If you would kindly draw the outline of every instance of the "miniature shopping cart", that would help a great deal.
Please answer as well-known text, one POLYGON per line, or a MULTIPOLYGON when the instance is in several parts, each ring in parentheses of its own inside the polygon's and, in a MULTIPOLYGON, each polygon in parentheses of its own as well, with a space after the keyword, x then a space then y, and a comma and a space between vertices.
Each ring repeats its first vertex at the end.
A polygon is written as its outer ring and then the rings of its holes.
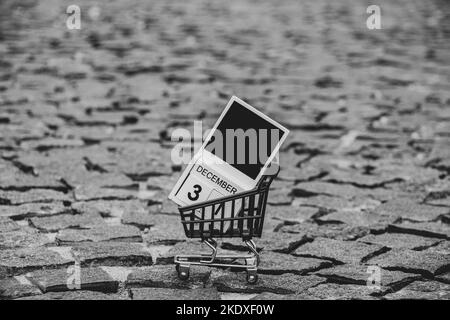
POLYGON ((252 238, 261 237, 269 189, 271 183, 281 169, 277 166, 275 174, 262 176, 256 187, 251 190, 228 196, 206 201, 200 203, 179 208, 185 233, 188 238, 200 238, 212 250, 211 254, 177 255, 174 260, 179 278, 183 280, 189 279, 190 265, 198 265, 216 267, 245 269, 247 273, 247 283, 254 284, 258 281, 257 269, 259 262, 259 255, 255 244, 252 238), (217 242, 212 238, 242 238, 249 250, 249 254, 235 255, 217 255, 217 242))

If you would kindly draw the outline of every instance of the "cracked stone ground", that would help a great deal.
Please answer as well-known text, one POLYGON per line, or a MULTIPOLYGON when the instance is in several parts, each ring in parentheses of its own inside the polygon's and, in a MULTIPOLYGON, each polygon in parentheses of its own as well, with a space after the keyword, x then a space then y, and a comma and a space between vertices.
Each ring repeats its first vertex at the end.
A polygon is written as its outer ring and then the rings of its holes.
MULTIPOLYGON (((366 29, 366 1, 287 0, 283 1, 133 1, 118 0, 95 4, 91 1, 27 1, 0 1, 0 296, 5 299, 403 299, 407 298, 450 299, 450 7, 447 1, 380 1, 383 31, 366 29), (260 279, 256 285, 246 285, 245 275, 233 270, 194 268, 188 281, 178 281, 173 263, 173 255, 201 249, 198 242, 185 240, 176 206, 166 199, 182 168, 171 163, 171 133, 177 128, 191 128, 194 120, 203 119, 205 128, 212 125, 233 93, 259 108, 292 130, 280 154, 282 171, 271 189, 263 237, 256 241, 261 253, 260 279), (82 11, 82 30, 69 31, 65 28, 67 5, 78 4, 82 11), (378 290, 367 286, 368 266, 381 267, 381 282, 378 290), (67 285, 76 260, 81 268, 81 290, 70 290, 67 285)), ((223 239, 219 244, 223 251, 245 251, 241 241, 223 239)))

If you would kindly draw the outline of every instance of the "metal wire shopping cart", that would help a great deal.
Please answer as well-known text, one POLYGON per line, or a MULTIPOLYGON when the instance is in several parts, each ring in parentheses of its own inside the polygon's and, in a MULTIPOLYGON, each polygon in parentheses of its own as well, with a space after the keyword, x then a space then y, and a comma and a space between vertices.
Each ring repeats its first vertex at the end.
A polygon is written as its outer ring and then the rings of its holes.
POLYGON ((216 267, 229 267, 245 269, 247 273, 247 283, 254 284, 258 281, 257 270, 259 263, 259 257, 253 237, 261 237, 269 189, 271 183, 281 168, 277 167, 275 174, 262 176, 256 187, 248 191, 179 208, 181 219, 187 238, 199 238, 212 250, 212 254, 177 255, 174 260, 179 278, 183 280, 189 279, 190 265, 198 265, 216 267), (217 242, 212 238, 241 238, 247 246, 250 252, 242 255, 217 255, 217 242), (245 264, 237 263, 241 258, 245 264))

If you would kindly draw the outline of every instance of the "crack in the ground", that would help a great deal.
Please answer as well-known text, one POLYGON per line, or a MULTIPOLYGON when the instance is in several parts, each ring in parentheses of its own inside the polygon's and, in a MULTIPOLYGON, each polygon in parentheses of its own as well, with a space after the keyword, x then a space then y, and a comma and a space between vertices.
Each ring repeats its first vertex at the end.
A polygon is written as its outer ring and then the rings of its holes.
POLYGON ((0 269, 8 275, 11 276, 23 275, 28 273, 31 272, 44 269, 48 270, 59 269, 67 268, 68 266, 73 265, 73 262, 66 262, 68 263, 63 263, 55 265, 46 265, 45 267, 39 266, 17 267, 0 267, 0 269))
POLYGON ((131 255, 133 256, 121 257, 114 257, 94 258, 86 259, 80 262, 82 267, 106 266, 117 266, 130 267, 149 266, 153 265, 153 261, 151 257, 147 257, 137 256, 131 255))
POLYGON ((55 186, 9 186, 7 187, 0 187, 0 190, 7 191, 11 191, 26 192, 32 190, 38 190, 36 189, 43 190, 51 190, 67 193, 70 191, 64 186, 59 186, 61 187, 55 186))
MULTIPOLYGON (((31 201, 18 203, 14 203, 13 205, 9 199, 1 198, 0 196, 0 205, 14 206, 18 207, 19 206, 28 204, 32 204, 37 203, 35 204, 46 203, 52 203, 56 201, 52 199, 47 199, 31 201)), ((71 202, 67 200, 61 200, 63 201, 57 200, 55 200, 63 203, 63 205, 67 207, 71 205, 71 202)))
POLYGON ((340 261, 336 259, 330 257, 322 256, 311 254, 294 254, 296 253, 292 254, 297 257, 315 258, 317 259, 326 260, 331 262, 335 265, 341 265, 346 264, 342 261, 340 261))
POLYGON ((429 193, 428 194, 423 201, 425 203, 432 200, 439 200, 444 199, 448 197, 450 197, 450 190, 446 190, 442 191, 433 191, 429 193))
POLYGON ((13 159, 11 162, 14 166, 24 173, 27 174, 34 176, 37 176, 37 173, 34 167, 24 164, 19 161, 13 159))
POLYGON ((440 234, 435 232, 422 230, 412 229, 405 227, 401 226, 397 226, 394 224, 389 224, 386 230, 387 234, 388 233, 411 234, 429 238, 433 238, 450 240, 450 237, 444 234, 440 234))
MULTIPOLYGON (((309 176, 307 179, 298 179, 294 180, 294 185, 297 184, 304 182, 308 182, 320 180, 322 178, 328 175, 328 172, 321 172, 316 175, 309 176)), ((280 180, 284 180, 282 179, 280 178, 280 180)))
POLYGON ((128 173, 124 172, 125 175, 134 181, 141 182, 147 182, 148 179, 152 177, 166 176, 167 174, 162 173, 153 171, 149 171, 151 172, 141 173, 128 173))
POLYGON ((330 261, 324 261, 320 266, 314 267, 306 268, 300 271, 295 269, 258 269, 258 274, 279 275, 289 273, 301 275, 305 275, 325 269, 331 268, 337 265, 330 261))
MULTIPOLYGON (((419 279, 419 276, 415 275, 410 275, 412 276, 395 282, 390 283, 382 287, 385 288, 379 291, 375 291, 370 294, 371 295, 379 297, 379 296, 383 296, 387 294, 395 292, 400 290, 411 283, 419 279)), ((356 279, 335 274, 325 275, 323 274, 319 276, 327 278, 327 283, 331 283, 345 285, 353 284, 356 285, 362 285, 367 286, 367 279, 356 279)))
POLYGON ((87 157, 83 157, 84 164, 85 168, 89 171, 93 171, 101 173, 107 173, 108 171, 103 168, 99 165, 94 163, 87 157))
POLYGON ((440 272, 435 272, 435 275, 429 271, 421 269, 415 268, 404 267, 396 266, 384 266, 383 268, 390 271, 399 271, 410 274, 420 275, 425 278, 428 279, 434 279, 434 276, 445 272, 448 271, 450 265, 448 266, 441 267, 442 271, 438 270, 440 272))
POLYGON ((131 200, 136 199, 136 197, 132 195, 129 195, 125 196, 110 196, 98 197, 80 200, 79 201, 87 202, 104 201, 112 201, 119 200, 117 201, 131 200))
POLYGON ((383 254, 391 250, 392 249, 387 247, 383 247, 378 250, 373 252, 366 256, 362 258, 361 259, 360 263, 365 263, 369 260, 375 257, 383 254))
POLYGON ((412 250, 417 251, 421 251, 437 246, 443 242, 441 241, 439 242, 437 242, 430 245, 419 246, 412 249, 412 250))
POLYGON ((395 183, 402 182, 405 180, 401 178, 392 178, 394 179, 387 180, 382 182, 376 183, 370 185, 357 183, 358 182, 352 182, 342 181, 335 179, 325 179, 320 181, 322 181, 336 184, 341 185, 350 185, 363 189, 369 189, 386 188, 386 185, 391 183, 395 183))

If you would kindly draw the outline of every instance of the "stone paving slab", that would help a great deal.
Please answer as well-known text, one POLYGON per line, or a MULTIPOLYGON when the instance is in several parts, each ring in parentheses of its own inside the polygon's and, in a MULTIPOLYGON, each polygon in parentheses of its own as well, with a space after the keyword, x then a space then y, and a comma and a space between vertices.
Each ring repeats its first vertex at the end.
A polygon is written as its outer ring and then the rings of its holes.
POLYGON ((349 212, 359 212, 363 209, 368 209, 375 208, 382 203, 377 200, 372 199, 365 197, 356 197, 353 199, 347 199, 334 196, 324 195, 312 195, 314 196, 302 197, 294 198, 293 205, 317 207, 321 209, 325 212, 333 212, 338 211, 349 212))
POLYGON ((43 217, 67 213, 71 213, 70 207, 65 206, 63 202, 54 201, 50 203, 31 203, 14 206, 6 206, 0 205, 0 216, 4 216, 19 220, 21 219, 35 217, 43 217))
POLYGON ((415 203, 410 199, 396 199, 387 202, 381 205, 375 209, 375 212, 384 215, 399 217, 410 220, 423 222, 436 220, 439 216, 445 215, 449 213, 449 208, 436 206, 432 206, 415 203))
POLYGON ((132 213, 146 212, 145 206, 138 200, 121 200, 99 201, 95 201, 79 202, 75 202, 71 204, 72 209, 81 214, 88 213, 97 213, 104 217, 122 217, 126 213, 132 213))
MULTIPOLYGON (((311 240, 317 237, 327 238, 339 240, 355 240, 369 234, 371 230, 367 227, 361 226, 354 226, 341 223, 336 224, 332 223, 328 224, 319 224, 312 222, 303 222, 305 223, 283 226, 279 229, 279 233, 283 236, 290 235, 294 235, 301 236, 308 240, 311 240)), ((377 229, 376 227, 373 228, 377 229)))
POLYGON ((293 190, 294 195, 301 197, 302 196, 308 196, 321 195, 338 197, 351 200, 356 197, 369 197, 376 200, 384 201, 389 199, 393 196, 388 190, 381 188, 368 190, 359 188, 352 185, 328 183, 330 182, 311 181, 313 182, 303 182, 296 185, 293 190))
POLYGON ((268 205, 266 209, 266 214, 267 216, 277 220, 286 222, 291 223, 299 223, 310 219, 320 211, 320 209, 315 207, 299 206, 301 207, 287 206, 276 206, 268 205))
MULTIPOLYGON (((283 252, 290 252, 296 248, 299 245, 303 243, 307 240, 306 236, 302 234, 274 232, 267 232, 263 231, 263 238, 254 240, 258 249, 263 249, 268 251, 283 252)), ((224 239, 222 244, 222 248, 232 250, 246 251, 247 247, 241 239, 224 239)))
POLYGON ((428 300, 450 300, 450 285, 434 281, 416 281, 409 285, 398 291, 393 293, 388 294, 383 298, 390 300, 405 299, 409 300, 413 299, 428 300))
POLYGON ((11 277, 5 278, 0 280, 0 299, 15 299, 23 297, 40 295, 42 293, 39 288, 35 286, 24 277, 26 276, 21 276, 19 277, 11 277))
POLYGON ((351 263, 358 264, 377 252, 382 252, 385 247, 378 245, 365 244, 361 242, 349 241, 344 241, 318 237, 313 240, 315 241, 302 245, 292 253, 299 256, 319 258, 344 263, 351 263))
POLYGON ((72 260, 61 257, 60 255, 44 247, 39 247, 37 248, 4 249, 0 251, 0 275, 2 274, 15 275, 28 272, 29 271, 42 268, 51 268, 67 266, 72 260))
POLYGON ((438 243, 438 244, 427 249, 426 252, 434 252, 445 256, 450 254, 450 243, 447 241, 442 241, 438 243))
POLYGON ((34 189, 27 191, 23 192, 15 191, 6 191, 0 190, 0 204, 17 205, 29 203, 37 203, 57 201, 64 201, 69 202, 73 199, 71 196, 62 192, 48 189, 34 189))
POLYGON ((142 230, 148 229, 148 232, 144 236, 145 241, 150 244, 158 243, 163 244, 173 244, 185 240, 185 233, 181 223, 181 219, 179 216, 163 214, 150 214, 147 212, 128 211, 122 216, 121 221, 123 224, 127 224, 135 226, 142 230))
POLYGON ((314 271, 332 266, 331 262, 324 260, 317 259, 311 258, 298 258, 288 254, 278 253, 264 250, 260 255, 261 263, 259 267, 259 272, 263 274, 276 274, 289 273, 298 274, 302 275, 314 271))
POLYGON ((8 232, 17 231, 21 229, 21 227, 18 223, 7 217, 0 217, 0 230, 3 234, 3 232, 8 232))
POLYGON ((26 248, 35 247, 48 245, 53 243, 52 239, 44 234, 40 233, 34 229, 25 227, 21 227, 20 229, 11 231, 2 231, 0 234, 0 249, 26 248))
POLYGON ((301 276, 287 273, 280 275, 260 275, 257 284, 253 285, 247 284, 245 278, 246 277, 245 273, 229 273, 222 275, 213 273, 211 277, 212 285, 220 291, 226 292, 255 293, 270 292, 280 294, 289 294, 300 293, 313 286, 315 286, 325 281, 325 279, 317 276, 301 276))
POLYGON ((0 182, 0 188, 2 189, 9 190, 24 191, 35 188, 42 188, 63 191, 67 189, 67 188, 57 177, 47 176, 46 175, 40 176, 29 175, 19 171, 16 167, 7 167, 3 169, 0 163, 0 174, 2 175, 2 179, 0 182))
POLYGON ((443 206, 450 207, 450 192, 447 190, 443 190, 441 191, 433 191, 429 193, 425 199, 425 203, 427 204, 439 206, 443 206))
POLYGON ((117 294, 107 294, 99 292, 83 290, 76 290, 78 291, 60 292, 50 292, 42 295, 26 297, 17 299, 18 300, 129 300, 128 296, 117 294))
POLYGON ((328 284, 321 284, 315 287, 308 289, 306 293, 312 295, 315 299, 338 300, 373 300, 378 299, 370 294, 373 292, 367 286, 347 284, 344 285, 340 284, 326 283, 328 284))
POLYGON ((443 239, 450 239, 450 227, 448 224, 439 222, 423 222, 413 223, 408 221, 404 221, 396 224, 389 225, 388 230, 392 230, 392 231, 405 233, 417 235, 427 237, 443 239))
POLYGON ((389 270, 396 270, 419 274, 430 277, 431 276, 440 274, 448 271, 450 267, 450 263, 449 254, 444 255, 426 251, 417 251, 405 249, 397 249, 397 248, 375 257, 367 262, 369 264, 378 265, 389 270))
POLYGON ((134 288, 130 290, 130 294, 133 300, 219 300, 220 297, 216 289, 211 288, 207 289, 198 289, 186 290, 163 288, 134 288))
POLYGON ((253 296, 250 300, 265 300, 269 301, 278 300, 316 300, 315 297, 306 293, 294 294, 279 294, 268 292, 264 292, 253 296))
MULTIPOLYGON (((340 265, 324 269, 314 272, 316 275, 327 278, 331 282, 338 284, 346 284, 365 285, 368 283, 368 279, 371 273, 369 271, 368 266, 349 264, 345 265, 340 265)), ((395 291, 416 280, 422 278, 418 275, 397 271, 392 271, 380 269, 380 283, 376 285, 381 287, 378 289, 373 289, 371 294, 378 294, 381 292, 395 291)))
POLYGON ((367 227, 373 230, 379 230, 385 228, 386 224, 395 222, 398 219, 394 217, 380 215, 376 213, 367 211, 353 210, 339 210, 320 217, 318 220, 319 221, 327 223, 334 223, 338 222, 347 224, 353 226, 358 226, 367 227))
POLYGON ((136 242, 142 242, 142 237, 139 229, 133 226, 119 225, 114 226, 104 225, 96 226, 89 229, 78 230, 76 229, 66 229, 59 231, 56 237, 56 242, 61 245, 65 245, 82 242, 101 242, 105 241, 136 242))
POLYGON ((77 229, 88 229, 104 224, 104 222, 100 215, 93 213, 95 214, 78 214, 72 215, 64 214, 56 216, 29 218, 29 224, 35 228, 42 232, 58 232, 59 230, 72 228, 77 229))
POLYGON ((361 242, 380 245, 391 248, 400 248, 415 250, 423 250, 436 245, 440 243, 442 240, 430 238, 421 237, 409 234, 384 233, 380 235, 367 235, 357 240, 361 242))
POLYGON ((440 275, 434 278, 437 280, 444 283, 450 284, 450 273, 447 273, 440 275))
POLYGON ((112 266, 140 266, 151 265, 153 262, 151 253, 146 250, 143 245, 138 243, 116 242, 82 242, 71 247, 71 253, 78 258, 82 265, 99 266, 99 265, 112 266))
POLYGON ((50 292, 54 292, 69 291, 79 285, 78 290, 101 291, 100 292, 108 293, 117 292, 118 288, 118 282, 113 280, 106 272, 99 268, 80 268, 79 272, 80 278, 79 284, 74 281, 70 282, 72 274, 76 271, 65 268, 64 269, 44 270, 35 271, 25 274, 28 280, 39 288, 43 293, 50 292))
POLYGON ((203 288, 208 281, 211 273, 211 269, 206 267, 196 266, 192 267, 190 271, 190 277, 186 282, 179 279, 174 265, 157 265, 159 266, 145 267, 134 269, 128 276, 126 283, 126 287, 146 287, 161 288, 184 289, 203 288))

